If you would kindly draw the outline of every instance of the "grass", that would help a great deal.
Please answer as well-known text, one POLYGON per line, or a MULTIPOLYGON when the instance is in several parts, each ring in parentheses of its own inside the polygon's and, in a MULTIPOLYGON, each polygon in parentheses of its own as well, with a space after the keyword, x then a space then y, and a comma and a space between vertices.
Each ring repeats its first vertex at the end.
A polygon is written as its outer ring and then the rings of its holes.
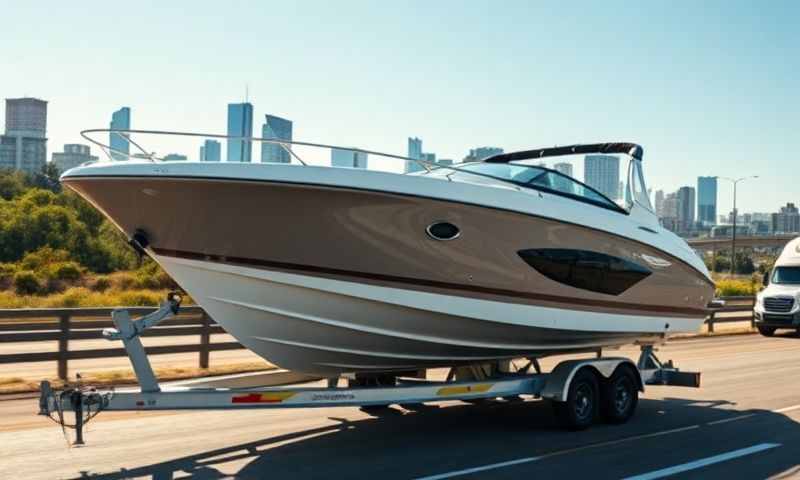
MULTIPOLYGON (((85 287, 71 287, 62 292, 45 295, 19 295, 10 290, 0 291, 0 308, 8 309, 35 308, 101 307, 136 306, 156 306, 163 302, 170 289, 131 289, 127 290, 109 289, 102 291, 95 291, 85 287)), ((183 301, 186 306, 194 302, 187 295, 183 295, 183 301)))
MULTIPOLYGON (((154 368, 156 375, 160 381, 172 381, 211 376, 216 376, 270 370, 276 368, 265 362, 249 362, 214 366, 208 369, 204 369, 193 367, 182 367, 154 368)), ((137 384, 135 376, 131 369, 124 369, 87 373, 82 375, 82 383, 98 387, 106 387, 137 384)), ((16 377, 0 377, 0 394, 24 393, 39 392, 39 380, 33 380, 16 377)), ((53 388, 60 389, 64 387, 64 382, 56 378, 47 378, 53 388)))

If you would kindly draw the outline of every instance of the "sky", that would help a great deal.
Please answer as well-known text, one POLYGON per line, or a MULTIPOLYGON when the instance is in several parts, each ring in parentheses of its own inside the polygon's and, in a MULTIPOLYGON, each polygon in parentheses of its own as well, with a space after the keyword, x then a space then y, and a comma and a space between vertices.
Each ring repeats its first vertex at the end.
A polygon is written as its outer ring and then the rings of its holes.
MULTIPOLYGON (((84 142, 77 132, 87 128, 108 128, 111 112, 123 106, 132 107, 132 128, 226 133, 226 104, 247 99, 255 105, 254 134, 258 135, 265 112, 294 120, 294 139, 352 146, 405 155, 407 136, 422 137, 424 150, 445 158, 461 159, 473 147, 491 145, 510 151, 546 146, 607 141, 629 141, 644 145, 644 168, 649 188, 673 191, 684 185, 696 186, 697 175, 760 176, 738 185, 740 211, 773 212, 788 201, 800 204, 798 165, 792 141, 800 131, 800 28, 800 2, 793 1, 555 2, 511 1, 245 1, 27 2, 0 0, 4 20, 0 35, 4 58, 0 70, 0 97, 32 96, 48 100, 48 151, 60 151, 64 143, 84 142)), ((732 188, 724 181, 719 186, 718 214, 731 210, 732 188)))

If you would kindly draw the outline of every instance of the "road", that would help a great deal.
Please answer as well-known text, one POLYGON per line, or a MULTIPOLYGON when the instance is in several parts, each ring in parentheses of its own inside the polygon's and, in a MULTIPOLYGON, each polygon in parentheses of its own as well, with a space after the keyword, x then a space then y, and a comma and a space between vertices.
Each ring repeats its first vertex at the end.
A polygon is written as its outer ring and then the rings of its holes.
MULTIPOLYGON (((512 404, 469 405, 452 401, 411 411, 396 407, 377 418, 353 408, 286 410, 191 412, 103 413, 89 425, 86 447, 68 448, 58 427, 35 415, 35 400, 0 401, 0 478, 75 478, 94 476, 101 478, 334 478, 427 479, 522 478, 658 478, 675 473, 680 478, 762 478, 800 475, 800 348, 800 338, 789 335, 768 339, 753 334, 678 340, 659 351, 661 359, 672 358, 680 368, 703 371, 703 388, 647 387, 636 416, 624 426, 599 425, 583 432, 565 432, 555 426, 548 403, 536 401, 512 404)), ((636 350, 625 350, 621 353, 636 357, 636 350)))

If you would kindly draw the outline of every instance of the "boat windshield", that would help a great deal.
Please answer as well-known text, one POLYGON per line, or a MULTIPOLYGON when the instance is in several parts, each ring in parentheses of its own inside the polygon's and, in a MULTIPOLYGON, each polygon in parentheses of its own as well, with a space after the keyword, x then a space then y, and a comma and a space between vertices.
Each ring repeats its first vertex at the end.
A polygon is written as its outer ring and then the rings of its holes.
POLYGON ((653 211, 645 184, 640 160, 625 154, 568 154, 555 156, 496 163, 491 160, 465 163, 453 165, 457 172, 444 167, 436 170, 430 174, 446 176, 452 179, 470 180, 470 176, 478 176, 498 179, 528 188, 561 196, 627 214, 636 204, 652 214, 653 211))
POLYGON ((800 267, 796 266, 785 266, 781 267, 776 267, 773 273, 771 282, 775 284, 788 284, 793 285, 800 284, 800 267))
POLYGON ((518 163, 501 164, 481 163, 473 163, 459 166, 461 170, 465 170, 478 173, 497 178, 507 180, 520 185, 579 199, 613 209, 619 209, 618 205, 597 191, 563 173, 541 166, 518 163))

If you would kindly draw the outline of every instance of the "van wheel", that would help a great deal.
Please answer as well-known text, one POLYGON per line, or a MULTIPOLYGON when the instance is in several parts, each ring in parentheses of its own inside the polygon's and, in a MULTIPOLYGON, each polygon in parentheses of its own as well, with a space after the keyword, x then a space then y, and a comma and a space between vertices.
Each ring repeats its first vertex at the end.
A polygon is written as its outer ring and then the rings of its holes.
POLYGON ((611 377, 603 383, 601 399, 601 412, 604 419, 607 423, 618 424, 625 423, 635 412, 638 402, 638 387, 636 378, 630 368, 622 366, 615 370, 611 377))
POLYGON ((575 374, 571 381, 566 402, 553 402, 553 407, 556 418, 561 426, 574 431, 583 430, 591 426, 597 416, 599 408, 599 391, 597 378, 591 369, 583 368, 575 374))
POLYGON ((758 326, 757 328, 760 334, 766 337, 771 337, 775 334, 776 328, 772 327, 758 326))

